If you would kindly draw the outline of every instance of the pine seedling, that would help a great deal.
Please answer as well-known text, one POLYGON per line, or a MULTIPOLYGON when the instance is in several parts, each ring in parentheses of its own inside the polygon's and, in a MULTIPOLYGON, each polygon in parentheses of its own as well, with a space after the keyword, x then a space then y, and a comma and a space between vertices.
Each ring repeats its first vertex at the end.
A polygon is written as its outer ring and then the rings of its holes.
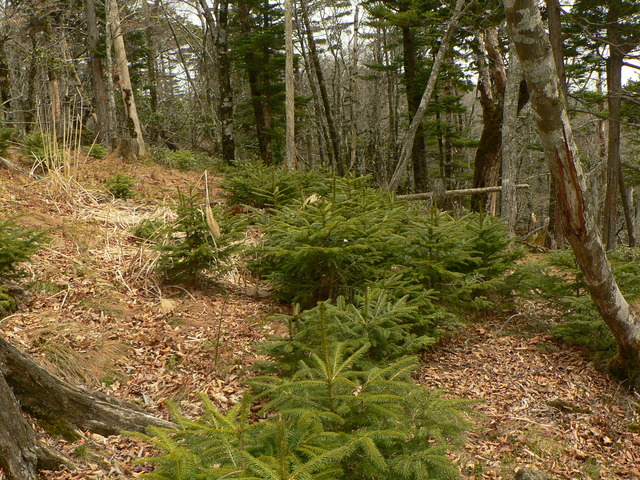
POLYGON ((237 221, 225 216, 220 209, 216 209, 210 214, 215 217, 220 231, 214 232, 207 220, 206 207, 201 207, 201 197, 193 190, 186 194, 178 191, 177 218, 174 223, 166 227, 164 236, 156 247, 161 253, 158 266, 166 279, 174 282, 190 284, 196 283, 202 279, 202 273, 210 271, 223 274, 230 266, 229 262, 233 254, 241 249, 241 244, 237 241, 242 235, 237 221))
POLYGON ((13 219, 0 221, 0 279, 8 279, 20 276, 24 273, 20 268, 20 263, 28 261, 31 255, 37 251, 44 234, 33 230, 27 230, 21 229, 13 219))

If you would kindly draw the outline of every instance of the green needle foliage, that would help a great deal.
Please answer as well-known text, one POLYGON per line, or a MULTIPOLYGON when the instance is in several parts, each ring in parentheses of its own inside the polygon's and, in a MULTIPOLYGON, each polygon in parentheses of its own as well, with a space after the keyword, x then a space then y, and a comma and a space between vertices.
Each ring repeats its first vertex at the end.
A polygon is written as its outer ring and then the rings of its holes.
POLYGON ((212 209, 213 219, 217 225, 213 226, 207 221, 206 206, 202 206, 202 197, 194 190, 187 193, 178 192, 177 205, 177 219, 171 224, 167 225, 156 248, 162 253, 158 265, 160 270, 167 281, 189 284, 197 283, 203 279, 202 274, 208 272, 222 273, 229 268, 232 255, 240 250, 242 245, 237 241, 243 236, 240 223, 237 217, 233 218, 225 215, 220 208, 212 209))
POLYGON ((278 208, 302 200, 313 193, 322 194, 328 191, 327 178, 323 173, 317 171, 305 172, 297 170, 293 171, 279 167, 269 167, 260 162, 252 162, 240 166, 226 176, 222 186, 228 192, 227 197, 230 203, 266 209, 278 208))
POLYGON ((273 339, 262 347, 272 360, 261 366, 268 371, 275 368, 279 373, 291 374, 299 368, 298 362, 308 357, 308 349, 318 347, 324 340, 317 333, 323 329, 327 329, 331 337, 340 339, 348 353, 361 349, 365 344, 371 345, 364 356, 358 360, 362 365, 393 361, 408 355, 416 353, 427 348, 444 332, 441 327, 455 323, 453 316, 430 303, 430 299, 425 295, 417 297, 404 296, 399 299, 394 299, 382 289, 373 289, 355 297, 353 304, 346 303, 344 297, 339 297, 336 302, 321 302, 315 308, 285 316, 280 316, 280 320, 287 324, 289 332, 287 337, 273 339))
POLYGON ((42 232, 21 229, 14 219, 0 221, 0 280, 18 277, 24 273, 18 264, 28 261, 31 255, 37 251, 43 236, 42 232))
POLYGON ((136 183, 132 177, 123 174, 117 173, 105 179, 104 183, 107 189, 115 198, 124 199, 129 199, 135 196, 133 189, 136 183))
POLYGON ((20 263, 28 261, 31 255, 37 251, 43 236, 43 232, 37 232, 33 230, 25 230, 20 228, 12 218, 4 221, 0 221, 0 317, 1 317, 13 311, 16 305, 15 299, 10 295, 8 289, 2 285, 3 280, 20 277, 24 273, 20 267, 20 263))
MULTIPOLYGON (((316 340, 307 345, 299 338, 297 369, 281 370, 279 376, 259 376, 248 381, 251 387, 242 401, 225 413, 220 412, 209 400, 203 397, 204 413, 198 420, 188 420, 173 409, 173 415, 181 429, 175 431, 155 429, 145 438, 163 453, 151 459, 158 467, 145 478, 169 480, 236 478, 281 480, 288 479, 378 480, 427 479, 435 480, 457 478, 457 472, 446 453, 460 443, 462 434, 469 425, 469 401, 444 398, 440 393, 414 384, 411 377, 416 368, 415 358, 405 355, 394 361, 372 362, 371 344, 365 341, 356 348, 354 342, 340 340, 341 333, 323 310, 329 304, 319 304, 316 325, 316 340), (258 417, 252 413, 259 407, 258 417)), ((412 314, 411 309, 396 305, 399 316, 412 314)))
MULTIPOLYGON (((604 360, 612 357, 616 352, 615 340, 607 326, 602 320, 588 292, 586 283, 572 252, 566 251, 552 251, 539 261, 526 263, 520 266, 510 281, 518 295, 523 298, 543 298, 554 309, 556 318, 562 319, 553 329, 553 333, 560 338, 571 343, 588 347, 595 357, 604 360)), ((637 249, 620 247, 615 251, 607 253, 619 286, 626 299, 631 303, 640 301, 640 277, 637 273, 640 269, 640 254, 637 249)))
POLYGON ((406 265, 412 267, 405 270, 405 275, 417 280, 425 286, 440 292, 448 305, 454 309, 485 308, 493 306, 486 298, 489 293, 506 291, 505 274, 514 267, 515 261, 523 257, 524 250, 510 247, 510 241, 501 220, 490 216, 471 214, 456 220, 448 215, 440 216, 434 212, 431 217, 419 219, 415 224, 410 244, 406 251, 407 260, 406 265))
POLYGON ((318 197, 276 210, 273 216, 266 217, 264 228, 264 241, 257 251, 257 258, 252 267, 276 285, 280 297, 285 301, 310 306, 320 300, 333 299, 340 295, 350 298, 371 282, 389 275, 398 255, 406 243, 404 233, 407 216, 406 211, 398 205, 394 205, 388 195, 380 191, 366 186, 367 179, 336 179, 331 197, 318 197))

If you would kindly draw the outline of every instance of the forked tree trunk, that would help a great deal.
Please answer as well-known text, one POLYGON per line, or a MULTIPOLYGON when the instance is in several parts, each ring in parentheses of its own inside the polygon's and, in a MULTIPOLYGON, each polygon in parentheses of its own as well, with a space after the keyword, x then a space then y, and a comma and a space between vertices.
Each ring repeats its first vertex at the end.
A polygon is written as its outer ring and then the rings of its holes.
POLYGON ((5 340, 0 337, 0 467, 10 480, 34 480, 38 469, 55 469, 67 462, 64 458, 40 444, 35 433, 22 415, 21 409, 36 418, 72 429, 77 428, 105 435, 117 434, 122 431, 144 431, 148 426, 175 427, 172 423, 149 415, 122 401, 105 395, 70 385, 49 373, 5 340))
POLYGON ((611 330, 617 342, 617 353, 610 366, 616 376, 627 379, 632 387, 640 387, 640 323, 619 290, 601 240, 589 211, 585 196, 585 183, 577 149, 574 141, 564 98, 556 70, 550 44, 535 0, 503 0, 506 9, 507 23, 527 81, 542 143, 550 170, 556 181, 558 206, 562 213, 564 234, 574 251, 579 266, 583 273, 591 296, 601 316, 611 330))

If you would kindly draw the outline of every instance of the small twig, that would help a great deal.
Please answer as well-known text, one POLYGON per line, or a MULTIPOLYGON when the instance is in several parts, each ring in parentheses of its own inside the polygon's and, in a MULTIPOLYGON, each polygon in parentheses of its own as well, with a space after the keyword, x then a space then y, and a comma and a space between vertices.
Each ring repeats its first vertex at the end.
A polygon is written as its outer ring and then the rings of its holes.
POLYGON ((512 319, 519 317, 523 317, 527 319, 529 318, 528 315, 520 313, 516 313, 516 314, 510 316, 502 325, 497 331, 496 333, 500 333, 512 319))

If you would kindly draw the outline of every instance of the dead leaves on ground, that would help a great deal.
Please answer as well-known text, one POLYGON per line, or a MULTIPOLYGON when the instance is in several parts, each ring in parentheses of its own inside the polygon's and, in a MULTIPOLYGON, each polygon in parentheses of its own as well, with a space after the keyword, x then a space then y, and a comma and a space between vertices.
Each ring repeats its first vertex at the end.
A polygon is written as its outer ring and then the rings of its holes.
MULTIPOLYGON (((52 242, 35 256, 25 283, 31 286, 31 296, 18 313, 0 321, 0 333, 62 375, 140 405, 159 415, 166 415, 165 402, 173 399, 187 415, 197 415, 201 410, 195 394, 202 391, 223 409, 237 401, 242 393, 242 380, 256 359, 255 346, 276 327, 263 321, 276 307, 265 298, 259 300, 245 295, 242 279, 223 290, 186 291, 180 288, 159 288, 147 279, 153 262, 132 239, 127 228, 138 219, 155 212, 167 215, 166 202, 179 186, 198 183, 199 174, 168 172, 157 166, 125 164, 109 158, 87 169, 87 181, 97 188, 103 178, 118 170, 138 179, 139 196, 132 202, 101 204, 65 203, 37 183, 0 170, 0 207, 9 215, 24 213, 24 226, 50 228, 52 242)), ((419 376, 420 383, 445 390, 456 396, 481 400, 475 408, 483 415, 476 430, 470 431, 464 452, 453 455, 466 479, 511 479, 516 466, 531 465, 560 479, 640 479, 640 425, 638 400, 595 369, 578 349, 554 342, 551 338, 502 332, 504 324, 490 324, 460 332, 427 355, 419 376)), ((135 478, 146 466, 135 462, 151 453, 150 447, 137 439, 84 433, 74 442, 44 436, 44 440, 76 460, 79 469, 45 474, 51 480, 135 478)))
POLYGON ((530 465, 559 479, 603 479, 640 478, 640 435, 633 431, 639 420, 640 403, 619 385, 595 369, 578 349, 555 341, 544 334, 525 339, 516 333, 501 335, 499 323, 462 332, 428 355, 419 375, 420 382, 428 386, 445 390, 457 396, 481 400, 476 408, 483 416, 477 430, 470 432, 464 454, 456 457, 465 479, 511 479, 516 467, 530 465))

